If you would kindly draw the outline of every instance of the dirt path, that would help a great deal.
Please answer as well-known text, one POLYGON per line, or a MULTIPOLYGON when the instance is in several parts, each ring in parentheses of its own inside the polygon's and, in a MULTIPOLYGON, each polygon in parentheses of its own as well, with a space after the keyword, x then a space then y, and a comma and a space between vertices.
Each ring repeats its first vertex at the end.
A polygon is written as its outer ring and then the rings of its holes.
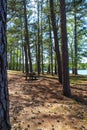
POLYGON ((50 79, 41 78, 37 80, 25 81, 25 78, 20 73, 19 75, 15 74, 9 74, 9 84, 10 104, 10 112, 11 120, 12 130, 87 130, 87 107, 86 103, 87 93, 87 88, 86 84, 83 88, 80 86, 72 86, 73 99, 69 99, 65 97, 61 94, 62 91, 61 86, 58 82, 57 80, 53 79, 50 80, 50 79), (80 99, 79 97, 80 95, 80 99))

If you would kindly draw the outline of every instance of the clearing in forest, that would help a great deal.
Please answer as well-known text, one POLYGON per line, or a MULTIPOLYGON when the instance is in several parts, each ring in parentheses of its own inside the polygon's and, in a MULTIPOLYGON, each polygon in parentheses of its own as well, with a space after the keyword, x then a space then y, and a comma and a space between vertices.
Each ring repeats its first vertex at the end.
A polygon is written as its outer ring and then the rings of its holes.
POLYGON ((68 98, 62 95, 62 87, 61 85, 56 78, 48 78, 42 77, 37 80, 30 80, 26 81, 24 76, 21 72, 9 71, 11 72, 8 72, 9 83, 8 88, 9 86, 10 104, 10 117, 12 128, 12 130, 87 130, 87 80, 86 82, 87 77, 83 77, 84 81, 82 83, 81 77, 78 76, 79 81, 78 84, 74 84, 73 85, 74 81, 72 76, 72 82, 71 86, 72 92, 72 98, 68 98))

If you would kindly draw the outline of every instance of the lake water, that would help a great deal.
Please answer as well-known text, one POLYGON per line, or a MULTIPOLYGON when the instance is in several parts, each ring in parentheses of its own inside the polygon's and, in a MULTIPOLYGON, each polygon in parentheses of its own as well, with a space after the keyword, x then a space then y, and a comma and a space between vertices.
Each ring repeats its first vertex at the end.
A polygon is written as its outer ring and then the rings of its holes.
MULTIPOLYGON (((87 75, 87 70, 78 70, 78 74, 85 75, 87 75)), ((71 69, 70 71, 70 75, 72 73, 71 69)))

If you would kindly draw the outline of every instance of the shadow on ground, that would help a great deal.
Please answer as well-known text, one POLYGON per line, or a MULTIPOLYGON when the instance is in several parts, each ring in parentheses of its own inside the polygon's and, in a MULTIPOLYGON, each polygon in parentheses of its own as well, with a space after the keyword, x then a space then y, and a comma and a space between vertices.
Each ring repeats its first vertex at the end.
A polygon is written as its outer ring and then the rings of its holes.
POLYGON ((85 124, 86 116, 86 103, 87 99, 86 86, 82 87, 80 85, 79 89, 78 86, 72 86, 72 97, 71 99, 66 97, 62 95, 62 87, 57 80, 58 79, 51 79, 43 77, 42 77, 37 80, 30 80, 26 81, 25 78, 20 75, 15 75, 17 74, 13 75, 9 75, 9 83, 10 103, 10 114, 11 118, 12 130, 16 130, 14 129, 21 130, 53 130, 51 129, 58 130, 78 130, 83 126, 85 130, 86 126, 85 124))

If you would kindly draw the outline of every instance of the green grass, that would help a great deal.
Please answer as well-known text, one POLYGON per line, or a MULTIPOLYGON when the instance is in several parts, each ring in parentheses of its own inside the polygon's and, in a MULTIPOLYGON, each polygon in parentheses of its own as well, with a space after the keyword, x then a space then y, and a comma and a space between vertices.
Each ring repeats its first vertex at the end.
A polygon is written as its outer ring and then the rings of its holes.
POLYGON ((83 83, 87 81, 87 76, 79 75, 75 76, 70 76, 70 83, 73 84, 78 84, 76 85, 83 83))

